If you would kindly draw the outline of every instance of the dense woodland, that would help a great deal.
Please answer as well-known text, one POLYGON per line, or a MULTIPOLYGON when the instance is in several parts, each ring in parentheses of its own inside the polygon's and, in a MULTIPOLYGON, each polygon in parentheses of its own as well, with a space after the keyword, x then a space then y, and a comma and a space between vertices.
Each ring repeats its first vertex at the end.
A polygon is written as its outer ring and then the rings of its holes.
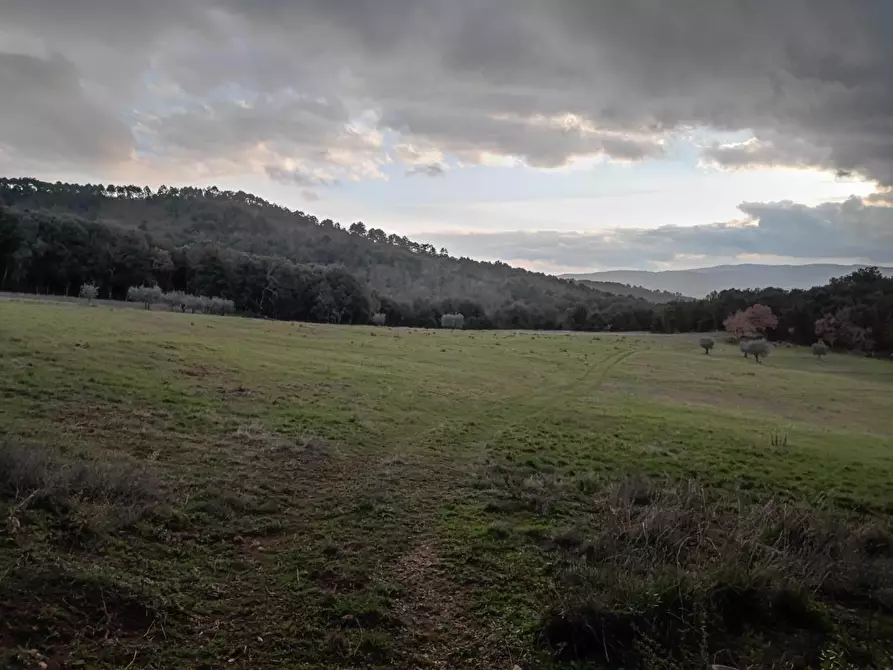
POLYGON ((810 290, 726 290, 698 300, 659 298, 612 294, 580 282, 522 270, 500 262, 489 263, 454 257, 444 250, 356 222, 348 226, 275 205, 247 193, 205 189, 100 185, 52 184, 31 179, 0 179, 0 290, 75 295, 83 283, 95 283, 100 297, 125 300, 129 287, 156 284, 160 289, 232 300, 239 312, 272 318, 349 324, 368 323, 383 313, 387 325, 437 327, 445 314, 463 314, 465 328, 549 329, 678 332, 719 331, 729 315, 758 303, 770 307, 779 323, 764 333, 770 339, 810 344, 821 338, 836 348, 893 352, 893 281, 870 267, 810 290))
POLYGON ((0 202, 4 207, 0 246, 0 290, 75 295, 81 282, 96 282, 102 298, 124 299, 129 286, 157 283, 163 289, 232 299, 239 311, 276 318, 341 323, 367 323, 373 313, 385 312, 388 325, 436 326, 444 313, 463 313, 466 328, 604 329, 633 330, 649 328, 652 306, 645 300, 601 292, 576 282, 507 266, 452 257, 446 251, 355 222, 347 227, 300 212, 294 212, 245 193, 208 189, 160 187, 157 192, 134 186, 51 184, 30 179, 1 179, 0 202))

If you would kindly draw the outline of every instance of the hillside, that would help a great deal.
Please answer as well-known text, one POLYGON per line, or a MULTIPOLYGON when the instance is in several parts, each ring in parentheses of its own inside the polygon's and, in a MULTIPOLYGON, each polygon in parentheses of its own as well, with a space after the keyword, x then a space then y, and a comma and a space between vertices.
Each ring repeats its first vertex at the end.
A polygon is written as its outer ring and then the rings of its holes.
MULTIPOLYGON (((736 288, 751 289, 774 287, 789 289, 805 289, 826 284, 833 278, 846 275, 867 266, 827 264, 784 265, 742 264, 738 265, 725 265, 694 269, 652 272, 648 271, 623 270, 561 275, 565 278, 595 282, 613 282, 633 285, 656 291, 663 291, 695 297, 703 297, 714 291, 736 288)), ((885 275, 893 275, 893 268, 880 268, 885 275)))
POLYGON ((385 312, 391 325, 434 325, 444 312, 462 311, 471 327, 570 329, 641 329, 650 326, 649 304, 645 300, 608 294, 579 283, 513 267, 450 256, 447 251, 356 222, 348 226, 276 205, 247 193, 209 189, 161 187, 157 192, 134 186, 51 184, 31 179, 1 179, 0 204, 7 206, 6 240, 0 247, 0 290, 69 294, 86 281, 99 283, 101 297, 123 298, 129 286, 155 282, 164 288, 231 298, 240 310, 280 318, 364 324, 377 309, 385 312))
POLYGON ((672 293, 668 291, 654 290, 639 286, 624 284, 618 282, 602 281, 596 281, 585 279, 579 279, 580 282, 598 291, 620 296, 627 296, 644 299, 653 304, 662 304, 677 300, 684 300, 691 299, 679 293, 672 293))

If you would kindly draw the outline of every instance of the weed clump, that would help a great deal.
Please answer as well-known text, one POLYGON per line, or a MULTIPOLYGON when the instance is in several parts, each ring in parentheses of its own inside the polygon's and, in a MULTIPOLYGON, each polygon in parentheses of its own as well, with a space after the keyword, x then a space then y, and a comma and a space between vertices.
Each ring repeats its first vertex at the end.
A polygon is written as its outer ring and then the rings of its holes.
POLYGON ((729 493, 708 492, 694 483, 661 485, 642 480, 626 480, 592 496, 586 524, 552 537, 549 547, 559 552, 556 598, 542 619, 538 642, 563 662, 592 662, 607 668, 688 668, 720 663, 738 667, 817 667, 832 650, 860 668, 878 662, 885 646, 877 640, 893 631, 889 617, 893 612, 893 531, 888 524, 827 510, 806 509, 772 500, 760 503, 729 493), (886 621, 886 634, 878 622, 886 621))
POLYGON ((13 441, 0 442, 0 501, 8 503, 7 524, 9 530, 15 532, 22 526, 21 518, 31 511, 48 514, 57 520, 57 526, 70 532, 73 539, 81 540, 130 526, 158 507, 162 499, 162 489, 159 481, 151 470, 122 462, 78 459, 67 457, 50 448, 13 441))

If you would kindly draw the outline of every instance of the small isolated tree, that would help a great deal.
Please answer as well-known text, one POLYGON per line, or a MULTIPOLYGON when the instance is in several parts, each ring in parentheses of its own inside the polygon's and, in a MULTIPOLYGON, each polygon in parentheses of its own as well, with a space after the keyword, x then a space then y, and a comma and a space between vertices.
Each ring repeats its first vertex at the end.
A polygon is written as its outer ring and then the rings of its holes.
POLYGON ((830 348, 826 343, 822 341, 818 341, 812 345, 811 349, 813 354, 820 360, 829 353, 830 348))
POLYGON ((371 323, 376 326, 385 326, 387 319, 386 314, 382 312, 379 312, 372 315, 371 319, 371 323))
POLYGON ((91 283, 84 283, 80 288, 79 297, 88 301, 88 304, 92 304, 92 301, 98 297, 98 287, 94 283, 90 282, 91 283))
POLYGON ((754 340, 747 343, 747 353, 753 355, 757 363, 762 363, 761 358, 768 356, 771 350, 769 343, 765 340, 759 339, 761 340, 754 340))
POLYGON ((464 326, 464 315, 460 313, 452 313, 450 314, 444 314, 441 318, 441 327, 453 329, 462 329, 464 326))
POLYGON ((713 339, 709 337, 702 337, 699 342, 699 346, 705 350, 705 354, 709 355, 711 350, 715 347, 715 343, 713 339))
POLYGON ((743 354, 746 359, 749 355, 748 344, 749 346, 750 342, 746 340, 742 340, 739 344, 739 349, 743 354))

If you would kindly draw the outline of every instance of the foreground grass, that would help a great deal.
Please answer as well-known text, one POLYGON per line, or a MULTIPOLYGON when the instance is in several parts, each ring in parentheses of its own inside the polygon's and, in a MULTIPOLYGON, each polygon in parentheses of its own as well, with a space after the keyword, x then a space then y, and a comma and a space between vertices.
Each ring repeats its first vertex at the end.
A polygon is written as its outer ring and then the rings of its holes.
MULTIPOLYGON (((666 607, 667 589, 649 582, 636 591, 654 594, 630 619, 617 618, 619 602, 596 603, 585 594, 621 597, 605 585, 606 547, 604 515, 616 481, 695 481, 712 491, 699 507, 662 493, 679 529, 693 522, 729 552, 755 547, 786 553, 778 538, 732 532, 727 513, 701 513, 747 497, 755 507, 771 498, 779 509, 835 508, 834 518, 810 518, 801 526, 859 566, 871 565, 845 612, 821 597, 828 582, 784 568, 808 591, 799 602, 822 616, 801 618, 799 652, 773 658, 779 667, 795 667, 843 653, 865 661, 885 650, 890 590, 886 521, 893 508, 892 366, 842 355, 819 362, 800 349, 778 350, 759 367, 725 345, 705 357, 690 338, 340 328, 74 305, 0 303, 0 413, 7 453, 23 472, 0 480, 0 514, 7 524, 0 546, 0 653, 27 667, 84 661, 94 667, 503 667, 574 663, 643 663, 648 654, 639 649, 631 656, 580 635, 609 614, 619 633, 653 625, 653 607, 666 607), (840 522, 870 538, 856 544, 824 530, 840 522)), ((695 577, 647 563, 637 567, 639 578, 669 584, 678 592, 695 577)), ((773 569, 771 593, 789 593, 774 561, 754 559, 750 585, 773 569)), ((701 629, 717 607, 693 590, 690 629, 701 629)), ((692 653, 711 656, 730 640, 719 633, 692 641, 692 653)), ((719 567, 711 558, 696 579, 716 594, 719 567)), ((783 647, 749 626, 748 645, 783 647)), ((737 519, 761 518, 748 503, 737 503, 737 519)), ((665 632, 655 628, 644 637, 660 646, 665 632)), ((640 518, 632 495, 626 519, 640 518)))

